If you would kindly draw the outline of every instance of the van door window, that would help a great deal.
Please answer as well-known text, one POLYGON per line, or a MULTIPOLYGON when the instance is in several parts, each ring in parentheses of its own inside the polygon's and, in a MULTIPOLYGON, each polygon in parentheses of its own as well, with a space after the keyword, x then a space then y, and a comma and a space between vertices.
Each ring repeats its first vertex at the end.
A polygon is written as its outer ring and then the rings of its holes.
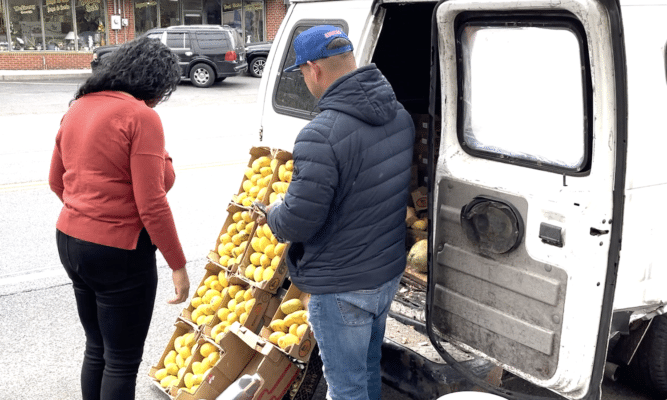
POLYGON ((458 29, 461 78, 459 85, 459 139, 464 149, 477 156, 570 174, 586 172, 590 159, 590 107, 586 98, 588 69, 584 37, 577 25, 568 20, 545 23, 514 18, 511 22, 492 20, 474 20, 461 24, 458 29))
POLYGON ((190 48, 188 34, 184 32, 167 32, 167 38, 166 43, 169 48, 174 49, 186 49, 190 48))
POLYGON ((314 26, 326 24, 335 26, 341 28, 344 32, 348 33, 347 24, 342 21, 317 21, 309 20, 309 21, 297 24, 294 28, 289 40, 289 47, 282 61, 279 78, 274 94, 273 101, 274 108, 278 113, 291 115, 303 118, 312 119, 321 111, 317 106, 318 99, 313 96, 308 89, 303 79, 303 76, 299 69, 291 72, 282 72, 286 68, 292 65, 296 62, 296 56, 293 46, 294 39, 302 32, 314 26))

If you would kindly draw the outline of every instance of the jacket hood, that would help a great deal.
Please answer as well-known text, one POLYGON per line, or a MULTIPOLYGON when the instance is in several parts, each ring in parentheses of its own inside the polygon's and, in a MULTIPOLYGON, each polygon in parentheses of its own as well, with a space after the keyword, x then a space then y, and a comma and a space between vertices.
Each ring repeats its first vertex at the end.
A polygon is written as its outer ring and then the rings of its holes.
POLYGON ((386 124, 395 118, 398 110, 403 108, 397 101, 391 85, 373 63, 360 68, 336 80, 325 92, 318 103, 318 107, 322 110, 332 109, 350 115, 371 125, 377 126, 386 124))

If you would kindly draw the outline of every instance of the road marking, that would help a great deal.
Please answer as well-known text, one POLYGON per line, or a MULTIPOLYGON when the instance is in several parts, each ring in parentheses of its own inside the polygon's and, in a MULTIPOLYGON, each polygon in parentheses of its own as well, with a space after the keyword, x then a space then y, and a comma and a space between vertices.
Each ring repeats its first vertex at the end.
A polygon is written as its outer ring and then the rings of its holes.
POLYGON ((48 279, 67 276, 63 268, 51 268, 49 269, 44 269, 27 271, 23 271, 3 276, 0 276, 0 286, 7 286, 19 284, 21 283, 43 279, 48 279))
MULTIPOLYGON (((38 189, 43 188, 48 186, 48 181, 34 181, 32 182, 28 182, 5 184, 0 184, 0 193, 38 189)), ((234 161, 223 163, 208 163, 187 165, 175 168, 175 172, 201 169, 216 168, 233 166, 245 164, 245 161, 236 160, 234 161)))

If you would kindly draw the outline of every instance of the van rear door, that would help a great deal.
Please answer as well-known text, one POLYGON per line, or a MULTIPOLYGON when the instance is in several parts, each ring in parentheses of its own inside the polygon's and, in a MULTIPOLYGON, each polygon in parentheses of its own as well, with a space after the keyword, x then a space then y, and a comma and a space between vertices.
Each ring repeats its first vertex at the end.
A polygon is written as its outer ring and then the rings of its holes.
POLYGON ((599 399, 606 353, 621 235, 626 147, 626 78, 620 8, 615 0, 584 0, 573 2, 538 1, 456 0, 439 3, 434 14, 434 36, 437 40, 439 76, 440 99, 440 115, 433 117, 442 123, 442 131, 431 130, 430 143, 435 143, 440 133, 440 146, 432 147, 430 175, 430 242, 427 316, 429 335, 437 348, 443 338, 499 363, 507 370, 570 399, 599 399))

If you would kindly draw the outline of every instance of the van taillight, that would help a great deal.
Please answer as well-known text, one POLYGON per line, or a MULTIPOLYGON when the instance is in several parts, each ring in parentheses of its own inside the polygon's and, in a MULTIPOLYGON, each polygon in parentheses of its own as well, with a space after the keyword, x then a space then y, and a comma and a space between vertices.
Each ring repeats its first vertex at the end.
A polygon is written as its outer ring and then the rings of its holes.
POLYGON ((237 58, 237 53, 234 51, 227 51, 225 55, 225 61, 235 61, 237 58))

